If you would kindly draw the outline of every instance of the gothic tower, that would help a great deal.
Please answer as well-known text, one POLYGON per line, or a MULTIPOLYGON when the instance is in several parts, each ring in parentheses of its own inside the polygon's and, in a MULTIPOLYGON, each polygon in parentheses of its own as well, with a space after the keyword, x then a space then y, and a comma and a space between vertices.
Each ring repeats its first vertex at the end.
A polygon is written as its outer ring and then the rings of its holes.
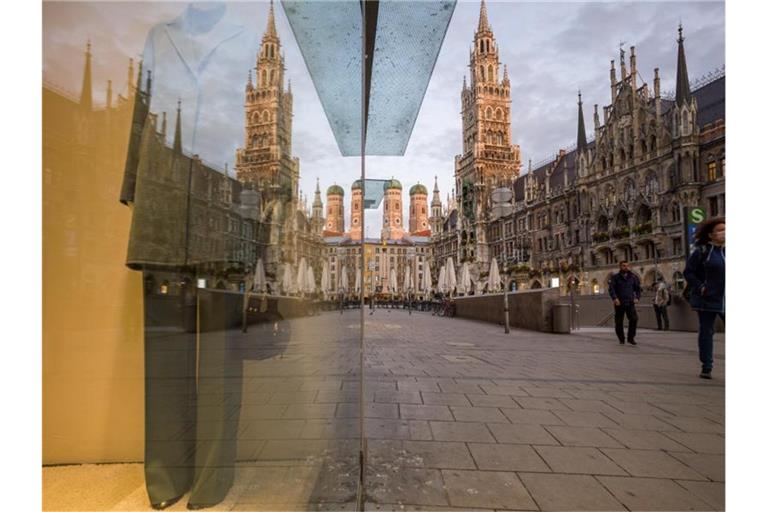
POLYGON ((397 240, 402 239, 404 232, 402 209, 402 184, 397 180, 392 177, 384 186, 384 208, 383 217, 382 240, 397 240))
POLYGON ((412 186, 409 192, 410 200, 409 225, 409 233, 412 235, 423 235, 428 236, 430 231, 430 227, 428 223, 427 202, 428 196, 427 188, 421 184, 417 184, 412 186))
POLYGON ((678 188, 678 196, 683 206, 697 206, 699 197, 698 188, 695 184, 702 181, 697 164, 699 157, 697 110, 697 102, 691 93, 687 70, 687 66, 683 41, 684 41, 682 24, 678 29, 678 50, 675 103, 673 109, 673 122, 672 145, 675 163, 670 181, 671 186, 678 188))
POLYGON ((363 204, 362 185, 361 180, 356 180, 352 185, 351 215, 350 232, 350 238, 353 240, 360 240, 362 237, 362 224, 363 204))
POLYGON ((509 186, 519 173, 520 163, 520 146, 513 145, 511 136, 510 83, 506 67, 501 71, 498 46, 488 20, 487 7, 484 0, 481 4, 479 21, 470 55, 470 83, 468 87, 465 79, 461 94, 463 138, 463 152, 455 158, 455 179, 462 228, 459 255, 459 261, 477 262, 475 272, 484 271, 489 261, 487 238, 487 228, 490 210, 490 195, 493 188, 504 185, 509 186))
POLYGON ((325 223, 325 219, 323 217, 323 204, 321 198, 321 193, 319 183, 319 177, 316 184, 316 188, 312 205, 312 213, 311 220, 312 232, 318 235, 322 235, 325 223))
POLYGON ((440 194, 437 181, 437 176, 435 176, 435 183, 433 191, 433 198, 431 202, 431 214, 429 220, 432 235, 434 236, 440 233, 442 224, 442 204, 440 198, 440 194))
POLYGON ((344 191, 342 187, 335 184, 328 188, 327 193, 326 221, 324 234, 329 236, 340 235, 344 234, 344 211, 343 206, 344 191))
POLYGON ((293 157, 291 148, 292 128, 292 94, 290 84, 284 87, 284 57, 281 53, 281 46, 275 25, 274 7, 271 2, 266 30, 262 38, 255 68, 255 84, 253 74, 249 71, 245 91, 245 128, 244 147, 237 150, 235 167, 237 179, 244 183, 244 189, 258 191, 264 222, 269 232, 265 261, 267 275, 281 275, 283 265, 287 263, 297 264, 297 241, 295 217, 301 206, 299 202, 299 159, 293 157))
POLYGON ((284 89, 284 57, 281 53, 281 44, 275 27, 274 8, 271 3, 266 31, 263 36, 255 68, 255 85, 250 70, 245 90, 245 132, 244 147, 237 150, 236 168, 238 180, 262 191, 265 204, 275 200, 290 201, 295 205, 285 211, 291 211, 298 206, 299 161, 292 157, 292 94, 290 84, 284 89))

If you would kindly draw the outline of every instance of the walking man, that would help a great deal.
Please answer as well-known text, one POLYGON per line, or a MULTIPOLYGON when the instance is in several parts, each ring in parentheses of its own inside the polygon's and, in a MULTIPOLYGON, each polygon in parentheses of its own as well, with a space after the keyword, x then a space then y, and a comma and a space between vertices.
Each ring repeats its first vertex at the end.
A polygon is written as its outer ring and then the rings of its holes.
POLYGON ((667 310, 670 300, 670 292, 667 290, 666 285, 662 280, 656 283, 656 289, 653 301, 653 305, 657 323, 657 330, 669 330, 669 319, 667 310))
POLYGON ((638 317, 635 306, 639 301, 641 294, 641 290, 640 281, 637 275, 630 271, 628 261, 620 261, 620 271, 616 274, 612 276, 609 282, 609 293, 613 301, 615 312, 615 327, 617 336, 621 345, 625 343, 624 324, 624 316, 626 315, 629 321, 627 336, 627 341, 632 345, 636 345, 635 339, 638 317))

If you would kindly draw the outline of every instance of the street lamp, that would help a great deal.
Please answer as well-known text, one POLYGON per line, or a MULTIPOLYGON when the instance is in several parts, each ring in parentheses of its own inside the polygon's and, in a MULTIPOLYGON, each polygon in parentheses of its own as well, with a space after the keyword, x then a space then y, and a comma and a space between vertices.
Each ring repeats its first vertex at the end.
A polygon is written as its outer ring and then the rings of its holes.
POLYGON ((414 277, 415 271, 414 267, 413 262, 415 258, 415 248, 411 246, 406 249, 406 252, 408 264, 411 270, 409 273, 409 278, 407 283, 405 283, 408 299, 408 310, 410 316, 412 313, 412 288, 411 283, 415 281, 414 277))
POLYGON ((507 261, 506 232, 504 223, 501 219, 511 214, 513 209, 511 201, 513 197, 513 193, 511 189, 507 187, 500 187, 493 190, 491 194, 491 198, 493 205, 491 213, 493 219, 500 220, 503 265, 504 273, 504 306, 505 328, 505 333, 509 333, 509 303, 508 299, 509 285, 509 277, 507 261))

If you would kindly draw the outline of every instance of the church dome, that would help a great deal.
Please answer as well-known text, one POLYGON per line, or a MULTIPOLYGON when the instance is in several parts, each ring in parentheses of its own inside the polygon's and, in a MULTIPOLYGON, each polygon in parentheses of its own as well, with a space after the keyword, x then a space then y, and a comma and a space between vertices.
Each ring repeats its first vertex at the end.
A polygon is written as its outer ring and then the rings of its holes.
POLYGON ((384 190, 393 189, 398 189, 402 190, 402 184, 397 180, 393 178, 385 183, 384 190))
POLYGON ((426 187, 422 184, 416 184, 410 188, 409 195, 412 196, 418 194, 424 195, 428 195, 428 192, 426 187))
POLYGON ((362 189, 362 184, 361 180, 357 179, 359 180, 354 181, 351 187, 352 189, 353 190, 357 190, 362 189))
POLYGON ((327 189, 327 196, 331 196, 333 195, 340 196, 344 196, 344 191, 342 187, 338 185, 334 184, 327 189))

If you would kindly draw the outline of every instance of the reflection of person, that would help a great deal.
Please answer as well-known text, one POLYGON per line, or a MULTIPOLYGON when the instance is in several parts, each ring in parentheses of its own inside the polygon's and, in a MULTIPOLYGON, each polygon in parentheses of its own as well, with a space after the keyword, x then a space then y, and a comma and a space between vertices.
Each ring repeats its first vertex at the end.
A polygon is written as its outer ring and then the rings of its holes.
POLYGON ((197 290, 198 271, 210 262, 221 261, 221 254, 199 250, 208 244, 195 243, 191 232, 190 197, 196 183, 192 178, 198 166, 191 157, 192 153, 215 162, 234 157, 234 148, 242 134, 242 124, 222 116, 228 105, 240 110, 243 100, 243 83, 257 56, 258 34, 228 20, 224 3, 191 3, 176 20, 155 25, 149 32, 145 44, 121 201, 134 205, 127 264, 159 282, 183 283, 171 288, 181 299, 176 304, 146 287, 144 306, 145 328, 145 481, 150 503, 156 510, 171 506, 189 491, 189 509, 211 506, 223 500, 233 482, 236 416, 221 408, 222 393, 235 396, 236 364, 226 350, 231 342, 219 317, 212 313, 226 298, 226 294, 197 290), (165 152, 154 141, 156 133, 147 113, 171 112, 178 104, 184 108, 177 111, 177 129, 167 134, 173 138, 173 153, 165 152), (200 346, 195 345, 198 331, 200 346))
POLYGON ((701 224, 695 233, 695 247, 687 262, 684 275, 690 290, 690 303, 692 308, 697 311, 699 318, 699 333, 698 337, 699 357, 702 367, 700 378, 710 379, 713 366, 713 351, 714 325, 718 315, 725 321, 725 218, 713 218, 701 224))
POLYGON ((609 282, 609 293, 614 305, 615 313, 615 329, 620 344, 625 344, 625 338, 623 321, 626 314, 629 323, 626 340, 632 345, 637 345, 635 340, 638 318, 635 305, 639 302, 641 291, 640 281, 637 275, 630 271, 628 261, 620 261, 620 271, 612 276, 609 282))
POLYGON ((656 282, 655 294, 653 300, 653 305, 657 323, 657 330, 669 330, 669 320, 667 308, 670 298, 670 294, 666 287, 666 284, 662 281, 656 282))

